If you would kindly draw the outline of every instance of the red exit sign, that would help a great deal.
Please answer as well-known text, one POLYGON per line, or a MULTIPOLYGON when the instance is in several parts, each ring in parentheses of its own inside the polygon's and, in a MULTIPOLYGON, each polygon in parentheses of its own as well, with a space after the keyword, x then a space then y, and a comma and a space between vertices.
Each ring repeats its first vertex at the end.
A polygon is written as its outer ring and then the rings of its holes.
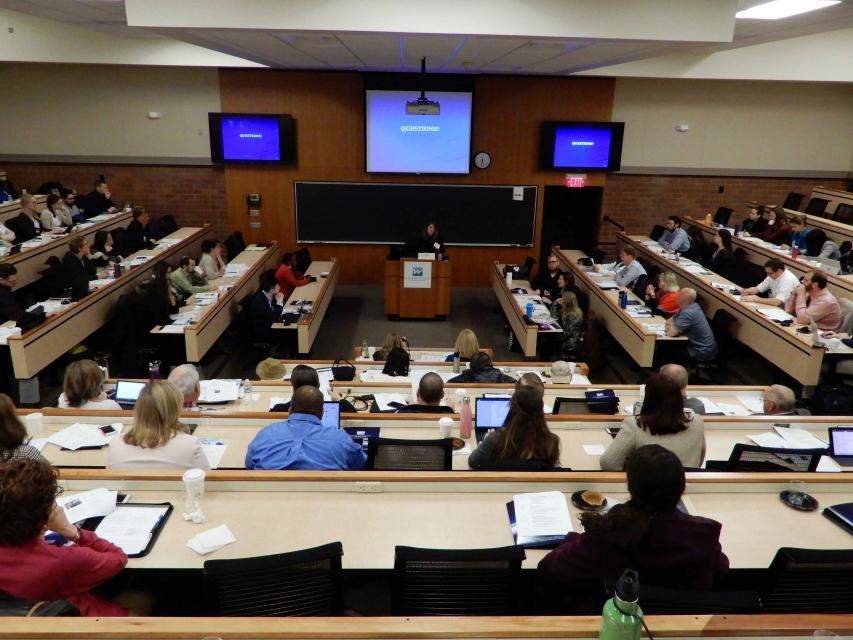
POLYGON ((573 188, 582 188, 586 186, 587 174, 565 174, 564 181, 566 187, 573 188))

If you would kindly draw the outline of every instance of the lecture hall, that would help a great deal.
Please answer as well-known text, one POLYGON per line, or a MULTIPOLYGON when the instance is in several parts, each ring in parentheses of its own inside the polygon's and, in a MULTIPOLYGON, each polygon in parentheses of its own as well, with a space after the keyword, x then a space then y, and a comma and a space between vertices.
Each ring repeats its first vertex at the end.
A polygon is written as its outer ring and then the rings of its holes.
POLYGON ((39 638, 378 640, 601 638, 853 638, 853 30, 853 0, 469 0, 465 2, 395 0, 0 0, 0 617, 0 640, 39 638))

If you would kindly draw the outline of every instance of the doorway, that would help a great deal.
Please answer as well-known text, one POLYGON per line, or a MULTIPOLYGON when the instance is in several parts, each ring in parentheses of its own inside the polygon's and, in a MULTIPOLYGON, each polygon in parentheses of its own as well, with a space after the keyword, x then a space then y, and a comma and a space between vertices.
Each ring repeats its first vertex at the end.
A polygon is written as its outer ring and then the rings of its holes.
POLYGON ((540 264, 543 263, 551 247, 556 244, 565 249, 578 249, 588 254, 597 246, 598 222, 603 192, 603 187, 570 188, 563 186, 545 186, 544 190, 540 264))

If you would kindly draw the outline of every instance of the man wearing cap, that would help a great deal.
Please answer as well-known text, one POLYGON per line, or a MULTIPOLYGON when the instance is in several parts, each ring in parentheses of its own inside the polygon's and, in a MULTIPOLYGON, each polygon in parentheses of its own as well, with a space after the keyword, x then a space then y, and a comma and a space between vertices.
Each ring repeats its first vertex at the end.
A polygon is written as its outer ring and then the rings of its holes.
POLYGON ((550 370, 551 374, 550 379, 550 383, 566 384, 570 384, 573 376, 575 365, 565 361, 559 360, 552 363, 550 370))
POLYGON ((339 429, 323 425, 321 420, 323 413, 323 396, 318 387, 304 385, 294 390, 289 419, 271 424, 259 431, 248 447, 245 462, 246 469, 277 470, 358 470, 363 468, 367 458, 361 447, 353 441, 347 433, 339 429))
POLYGON ((430 372, 421 377, 416 395, 416 402, 400 408, 395 413, 453 413, 454 411, 452 407, 441 404, 444 394, 444 384, 442 378, 436 373, 430 372))

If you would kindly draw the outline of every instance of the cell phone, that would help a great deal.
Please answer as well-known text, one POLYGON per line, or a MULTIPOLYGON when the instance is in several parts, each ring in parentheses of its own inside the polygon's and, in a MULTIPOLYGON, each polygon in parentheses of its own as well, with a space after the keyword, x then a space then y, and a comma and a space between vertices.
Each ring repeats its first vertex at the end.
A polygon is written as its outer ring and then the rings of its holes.
POLYGON ((613 438, 617 437, 616 436, 619 432, 621 428, 622 427, 615 427, 611 426, 605 428, 606 432, 613 438))
POLYGON ((104 436, 109 436, 116 433, 116 429, 111 425, 101 425, 100 430, 104 436))

